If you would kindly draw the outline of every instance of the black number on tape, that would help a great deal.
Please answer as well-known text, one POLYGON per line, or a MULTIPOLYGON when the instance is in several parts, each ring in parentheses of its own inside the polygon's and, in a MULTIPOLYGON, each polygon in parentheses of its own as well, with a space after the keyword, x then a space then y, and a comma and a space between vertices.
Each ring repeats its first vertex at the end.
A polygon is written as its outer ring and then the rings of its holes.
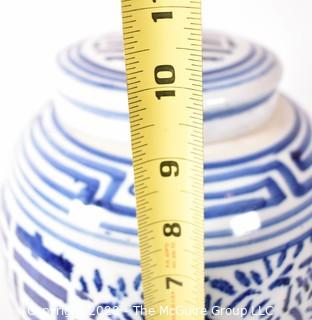
POLYGON ((166 280, 166 289, 170 290, 168 289, 170 289, 170 284, 172 283, 179 286, 183 286, 183 282, 181 282, 169 277, 167 277, 166 280))
POLYGON ((175 92, 175 90, 169 90, 165 91, 157 91, 155 92, 156 96, 159 100, 163 97, 171 97, 169 96, 174 97, 176 95, 175 92))
POLYGON ((154 21, 155 22, 156 22, 160 19, 173 19, 173 13, 171 12, 159 12, 155 13, 152 13, 152 17, 154 21))
POLYGON ((160 65, 156 67, 154 72, 155 78, 155 82, 156 80, 157 84, 173 84, 175 81, 175 70, 173 66, 171 65, 160 65))
POLYGON ((174 236, 175 237, 180 237, 182 234, 182 230, 181 225, 177 223, 171 223, 173 224, 166 223, 168 224, 164 224, 163 228, 163 232, 166 237, 174 236))
POLYGON ((160 170, 161 176, 166 177, 170 177, 174 172, 174 176, 176 176, 176 178, 179 174, 179 165, 177 162, 173 161, 162 161, 160 165, 160 170))

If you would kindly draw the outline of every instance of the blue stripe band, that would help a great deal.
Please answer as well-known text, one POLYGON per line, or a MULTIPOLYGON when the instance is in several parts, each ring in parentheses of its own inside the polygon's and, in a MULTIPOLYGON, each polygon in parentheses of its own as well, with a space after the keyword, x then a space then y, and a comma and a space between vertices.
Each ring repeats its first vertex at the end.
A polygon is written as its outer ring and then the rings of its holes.
POLYGON ((57 298, 61 300, 65 303, 67 302, 67 292, 64 288, 48 278, 36 269, 29 263, 15 250, 14 251, 14 258, 16 261, 24 270, 28 275, 40 285, 57 298))
POLYGON ((42 309, 49 310, 49 302, 29 286, 25 283, 24 286, 24 291, 30 299, 42 309))

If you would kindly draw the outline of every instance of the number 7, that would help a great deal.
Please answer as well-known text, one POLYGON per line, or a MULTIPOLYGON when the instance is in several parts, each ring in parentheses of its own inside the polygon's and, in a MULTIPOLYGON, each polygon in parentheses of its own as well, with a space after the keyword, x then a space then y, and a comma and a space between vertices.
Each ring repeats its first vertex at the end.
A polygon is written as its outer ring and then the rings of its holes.
POLYGON ((176 285, 181 286, 183 286, 183 282, 181 282, 169 277, 167 277, 166 280, 166 289, 170 289, 170 284, 171 282, 176 285))

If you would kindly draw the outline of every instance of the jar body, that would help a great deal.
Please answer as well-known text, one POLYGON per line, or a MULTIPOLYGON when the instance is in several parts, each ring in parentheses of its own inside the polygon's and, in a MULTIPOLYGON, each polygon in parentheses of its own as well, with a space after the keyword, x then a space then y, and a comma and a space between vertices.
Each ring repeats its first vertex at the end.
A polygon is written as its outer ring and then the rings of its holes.
MULTIPOLYGON (((11 290, 11 298, 21 318, 26 319, 28 313, 35 314, 38 319, 65 319, 68 311, 71 319, 107 319, 108 314, 112 313, 111 319, 141 319, 142 293, 131 160, 115 154, 113 143, 110 151, 104 142, 105 150, 94 147, 94 139, 88 144, 89 137, 79 140, 75 132, 65 125, 54 106, 50 104, 33 123, 18 151, 11 178, 3 188, 1 230, 11 290)), ((249 135, 237 139, 206 145, 205 183, 205 270, 207 319, 252 319, 303 319, 311 310, 311 210, 312 206, 311 167, 311 151, 312 147, 310 121, 303 111, 287 98, 280 96, 276 113, 266 126, 249 135)))
MULTIPOLYGON (((0 227, 10 289, 10 297, 20 319, 95 319, 134 320, 142 318, 143 311, 140 307, 143 303, 132 162, 131 157, 129 120, 122 43, 115 37, 88 40, 70 47, 61 53, 57 61, 57 91, 53 100, 32 123, 17 151, 10 176, 2 191, 0 227)), ((205 191, 205 251, 206 319, 263 319, 268 320, 307 319, 311 314, 312 175, 312 140, 310 119, 293 101, 279 94, 277 87, 281 76, 281 66, 275 55, 261 46, 220 33, 209 33, 204 39, 204 81, 205 191)))

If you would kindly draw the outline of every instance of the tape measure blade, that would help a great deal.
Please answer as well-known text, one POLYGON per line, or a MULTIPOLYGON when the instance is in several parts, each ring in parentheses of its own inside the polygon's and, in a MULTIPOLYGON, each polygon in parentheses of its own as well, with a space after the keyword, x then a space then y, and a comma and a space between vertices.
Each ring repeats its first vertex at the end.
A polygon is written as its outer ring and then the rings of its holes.
MULTIPOLYGON (((190 319, 188 314, 172 316, 178 306, 186 312, 204 310, 204 294, 203 199, 203 123, 201 2, 186 0, 122 0, 124 40, 133 156, 142 271, 143 279, 144 301, 148 319, 190 319)), ((192 319, 203 319, 203 314, 192 314, 192 319)))

